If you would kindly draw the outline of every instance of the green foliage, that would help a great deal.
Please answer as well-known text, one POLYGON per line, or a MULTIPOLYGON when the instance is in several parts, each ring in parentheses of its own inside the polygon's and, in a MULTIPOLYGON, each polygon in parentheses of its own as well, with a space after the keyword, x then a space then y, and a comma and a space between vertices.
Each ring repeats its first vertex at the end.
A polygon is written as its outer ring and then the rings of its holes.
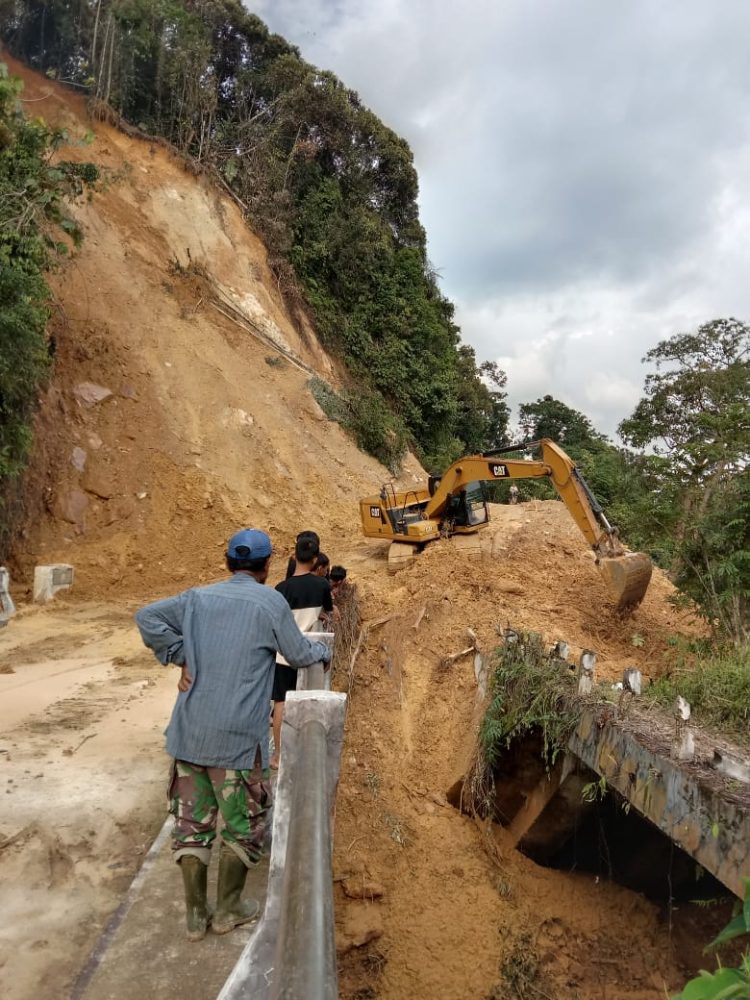
POLYGON ((606 796, 608 789, 606 778, 602 775, 598 780, 584 784, 581 790, 581 795, 582 801, 588 804, 592 804, 598 801, 603 801, 606 796))
POLYGON ((390 130, 336 77, 303 61, 297 51, 234 0, 16 0, 0 31, 10 48, 40 70, 88 88, 102 114, 111 107, 135 125, 163 137, 219 175, 247 207, 252 223, 263 235, 281 287, 291 297, 303 291, 324 340, 343 357, 359 390, 347 407, 358 412, 350 419, 360 446, 391 461, 407 442, 416 446, 426 464, 440 471, 460 454, 492 447, 504 439, 507 417, 502 373, 478 368, 472 349, 460 345, 451 305, 441 294, 426 255, 425 235, 418 218, 418 182, 409 145, 390 130))
POLYGON ((678 462, 685 482, 702 482, 713 477, 717 469, 743 465, 750 456, 750 327, 734 319, 719 319, 703 325, 695 333, 681 334, 662 342, 646 354, 644 361, 654 364, 656 370, 646 376, 645 395, 631 417, 621 423, 620 434, 634 447, 652 446, 656 453, 669 454, 678 462))
POLYGON ((702 325, 695 333, 679 335, 656 346, 644 358, 656 367, 646 378, 645 395, 630 418, 621 423, 620 432, 626 441, 637 448, 652 448, 655 455, 643 458, 651 477, 651 492, 659 512, 650 520, 668 538, 671 573, 683 593, 693 599, 715 632, 740 644, 750 638, 750 368, 750 327, 734 319, 721 319, 702 325))
POLYGON ((65 137, 62 132, 49 130, 42 121, 26 121, 19 108, 20 81, 10 78, 4 65, 0 63, 0 525, 0 550, 5 546, 12 521, 7 502, 14 483, 26 465, 31 441, 31 425, 40 386, 46 377, 50 363, 45 329, 49 313, 49 294, 43 275, 55 254, 67 252, 66 240, 54 237, 55 228, 76 244, 80 239, 80 230, 64 209, 64 199, 81 193, 83 182, 94 175, 85 165, 53 161, 52 155, 65 137))
MULTIPOLYGON (((731 1000, 750 1000, 750 953, 745 953, 738 968, 719 968, 713 973, 704 970, 695 978, 688 983, 680 994, 675 995, 671 1000, 731 1000)), ((742 879, 745 886, 744 903, 737 902, 735 915, 731 921, 707 948, 712 950, 740 937, 750 934, 750 878, 746 877, 742 879)))
POLYGON ((479 730, 479 740, 483 758, 491 768, 496 764, 500 755, 515 740, 534 731, 542 736, 543 757, 547 766, 552 768, 559 753, 563 751, 574 728, 578 717, 572 682, 567 674, 552 668, 541 636, 535 633, 520 633, 515 641, 506 642, 495 651, 489 690, 489 703, 479 730))
POLYGON ((588 417, 579 411, 573 409, 550 395, 546 395, 532 403, 522 404, 519 409, 521 430, 525 440, 538 440, 542 438, 549 438, 558 444, 573 456, 574 452, 581 449, 590 449, 593 444, 607 440, 604 436, 595 431, 588 417))
POLYGON ((690 704, 694 715, 700 722, 747 740, 748 728, 750 721, 750 643, 702 658, 684 657, 668 676, 655 681, 648 687, 648 694, 666 707, 671 707, 677 695, 682 695, 690 704))
POLYGON ((383 404, 382 398, 376 393, 364 386, 337 394, 329 385, 319 378, 313 378, 307 383, 311 393, 328 417, 342 425, 352 436, 361 449, 373 455, 395 475, 405 452, 408 437, 405 427, 383 404))

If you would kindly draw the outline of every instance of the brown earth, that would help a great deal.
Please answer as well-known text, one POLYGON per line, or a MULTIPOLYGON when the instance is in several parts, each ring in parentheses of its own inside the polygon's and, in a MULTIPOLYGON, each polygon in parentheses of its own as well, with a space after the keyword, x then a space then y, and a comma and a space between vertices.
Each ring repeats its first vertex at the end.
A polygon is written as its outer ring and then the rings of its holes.
MULTIPOLYGON (((479 709, 470 657, 442 668, 440 658, 465 647, 468 626, 487 650, 507 623, 570 642, 573 655, 595 648, 603 677, 616 679, 625 665, 638 665, 648 677, 663 671, 672 636, 696 631, 696 623, 670 605, 671 585, 658 571, 643 605, 629 618, 617 617, 584 542, 560 502, 498 507, 476 553, 458 542, 434 544, 396 578, 387 575, 385 546, 359 538, 357 500, 389 477, 318 408, 307 387, 310 369, 336 383, 339 376, 302 315, 290 316, 275 286, 263 250, 234 203, 167 150, 89 121, 80 98, 8 61, 25 80, 33 109, 81 140, 93 129, 94 143, 72 145, 63 156, 95 160, 106 173, 97 193, 75 210, 87 235, 80 252, 54 275, 56 369, 39 417, 28 521, 13 564, 18 603, 25 604, 34 562, 63 561, 76 565, 76 590, 50 610, 26 608, 0 636, 1 759, 8 808, 0 814, 0 985, 8 1000, 63 996, 162 818, 163 730, 174 690, 174 676, 154 669, 130 623, 131 609, 144 600, 220 576, 225 537, 240 524, 266 526, 282 554, 302 527, 317 528, 332 559, 344 562, 359 585, 367 621, 390 620, 372 628, 354 675, 336 823, 337 920, 344 996, 446 1000, 507 996, 514 981, 518 996, 657 999, 684 979, 683 959, 697 958, 704 935, 695 929, 679 945, 655 907, 639 895, 588 876, 548 871, 509 849, 491 859, 480 829, 448 805, 444 793, 467 768, 479 709), (110 391, 93 403, 86 382, 110 391)), ((417 462, 408 458, 403 483, 422 478, 417 462)))

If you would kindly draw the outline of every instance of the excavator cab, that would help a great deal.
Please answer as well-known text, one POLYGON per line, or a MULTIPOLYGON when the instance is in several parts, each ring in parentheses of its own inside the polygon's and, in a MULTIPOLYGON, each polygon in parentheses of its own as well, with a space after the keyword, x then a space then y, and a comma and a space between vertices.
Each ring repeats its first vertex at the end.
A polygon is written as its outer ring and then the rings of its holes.
POLYGON ((445 512, 443 524, 448 533, 472 533, 485 524, 489 522, 489 512, 484 491, 480 482, 471 482, 462 490, 449 498, 445 512))

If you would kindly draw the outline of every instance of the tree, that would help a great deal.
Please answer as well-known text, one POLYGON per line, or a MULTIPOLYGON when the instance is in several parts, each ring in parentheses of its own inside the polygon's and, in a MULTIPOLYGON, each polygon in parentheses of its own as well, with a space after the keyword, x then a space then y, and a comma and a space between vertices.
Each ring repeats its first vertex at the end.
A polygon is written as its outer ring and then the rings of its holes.
POLYGON ((718 319, 701 326, 695 333, 681 334, 658 344, 644 358, 657 368, 645 378, 645 394, 632 415, 619 426, 622 438, 636 448, 651 448, 657 458, 662 457, 663 492, 672 497, 671 518, 673 554, 671 572, 680 589, 694 600, 716 632, 739 643, 747 639, 750 606, 750 327, 734 319, 718 319))
POLYGON ((651 447, 655 453, 668 455, 687 484, 705 485, 718 474, 745 468, 750 458, 750 326, 733 319, 719 319, 703 325, 694 333, 682 334, 661 342, 645 355, 644 362, 655 364, 656 371, 648 374, 645 381, 645 395, 629 418, 622 422, 619 431, 624 440, 637 448, 651 447))
POLYGON ((522 404, 520 408, 520 426, 525 439, 534 440, 549 438, 572 454, 578 448, 592 446, 607 439, 595 430, 588 417, 548 394, 532 403, 522 404))
POLYGON ((79 229, 65 211, 64 199, 79 194, 85 181, 95 179, 95 169, 89 164, 52 162, 52 155, 63 139, 62 133, 50 131, 41 121, 27 122, 19 109, 20 81, 10 77, 6 66, 0 62, 0 561, 12 526, 9 497, 27 461, 31 442, 31 427, 40 387, 48 372, 50 362, 46 334, 49 292, 43 275, 55 254, 67 251, 63 238, 80 239, 79 229))

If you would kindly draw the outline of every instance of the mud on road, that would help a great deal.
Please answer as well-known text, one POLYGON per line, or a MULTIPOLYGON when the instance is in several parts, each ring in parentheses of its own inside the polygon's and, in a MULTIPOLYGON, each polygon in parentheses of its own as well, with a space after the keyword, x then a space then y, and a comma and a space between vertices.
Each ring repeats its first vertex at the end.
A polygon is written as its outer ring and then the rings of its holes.
POLYGON ((64 997, 106 919, 116 906, 165 816, 166 759, 162 733, 175 693, 173 673, 163 671, 141 646, 128 606, 61 604, 45 609, 24 610, 0 636, 0 908, 0 983, 6 1000, 27 1000, 33 996, 64 997))

